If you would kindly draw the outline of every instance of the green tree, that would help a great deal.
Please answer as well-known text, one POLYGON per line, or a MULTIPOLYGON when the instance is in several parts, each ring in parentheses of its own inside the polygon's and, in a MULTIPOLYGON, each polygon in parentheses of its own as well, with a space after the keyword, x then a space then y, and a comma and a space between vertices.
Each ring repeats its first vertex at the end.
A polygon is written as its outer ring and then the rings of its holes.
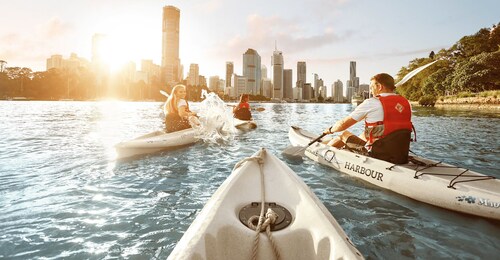
POLYGON ((457 91, 476 92, 490 90, 500 89, 500 50, 492 53, 482 53, 460 63, 456 67, 452 75, 451 88, 457 91))

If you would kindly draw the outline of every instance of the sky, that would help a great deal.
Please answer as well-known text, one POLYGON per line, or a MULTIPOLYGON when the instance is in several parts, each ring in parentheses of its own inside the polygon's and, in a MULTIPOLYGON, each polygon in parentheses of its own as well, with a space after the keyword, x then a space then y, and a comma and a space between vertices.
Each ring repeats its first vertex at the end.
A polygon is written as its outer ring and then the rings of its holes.
POLYGON ((360 84, 369 83, 371 76, 384 71, 396 77, 397 72, 415 58, 428 57, 430 52, 449 48, 464 36, 472 35, 482 28, 488 28, 500 22, 500 1, 496 0, 280 0, 258 0, 246 1, 224 0, 72 0, 0 0, 0 60, 7 61, 7 67, 28 67, 35 71, 46 70, 46 59, 55 54, 68 58, 72 52, 90 61, 92 36, 97 33, 106 34, 114 41, 110 57, 116 66, 127 61, 135 61, 139 71, 141 59, 153 60, 155 64, 161 64, 162 25, 162 7, 170 4, 180 9, 180 58, 186 75, 191 63, 199 64, 200 75, 225 77, 225 65, 227 61, 233 61, 236 74, 242 74, 242 55, 249 48, 255 49, 261 57, 261 63, 267 67, 269 75, 272 53, 276 48, 284 53, 284 69, 293 69, 293 82, 296 82, 297 61, 306 61, 308 82, 312 81, 314 72, 329 86, 339 79, 345 84, 349 76, 349 61, 356 61, 360 84))

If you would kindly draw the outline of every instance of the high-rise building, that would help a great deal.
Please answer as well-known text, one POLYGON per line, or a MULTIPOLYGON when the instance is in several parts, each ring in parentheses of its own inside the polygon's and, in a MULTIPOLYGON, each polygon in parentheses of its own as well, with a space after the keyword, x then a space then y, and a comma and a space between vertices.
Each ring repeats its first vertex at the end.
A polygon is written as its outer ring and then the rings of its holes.
POLYGON ((271 70, 272 74, 273 86, 274 91, 273 92, 273 98, 282 100, 283 96, 283 72, 284 60, 283 55, 281 51, 277 50, 277 46, 275 46, 275 50, 271 59, 271 64, 272 68, 271 70))
POLYGON ((225 78, 226 82, 226 86, 224 87, 230 87, 231 85, 231 78, 234 72, 234 66, 233 62, 226 62, 226 76, 225 78))
POLYGON ((189 74, 188 75, 187 84, 191 86, 200 86, 199 69, 199 68, 198 64, 190 64, 189 74))
POLYGON ((234 92, 232 94, 234 95, 231 97, 238 97, 242 94, 245 94, 247 89, 247 78, 244 76, 240 76, 236 74, 233 74, 232 79, 231 78, 232 82, 231 85, 233 89, 234 92))
POLYGON ((266 66, 262 64, 261 67, 261 77, 264 79, 268 78, 267 69, 267 67, 266 66))
POLYGON ((220 79, 219 76, 210 76, 209 79, 209 89, 210 91, 218 93, 219 89, 219 83, 220 79))
POLYGON ((302 98, 305 99, 306 95, 305 90, 306 92, 306 88, 304 88, 304 84, 306 83, 306 62, 300 61, 298 62, 297 63, 297 80, 296 87, 301 88, 302 90, 302 98))
POLYGON ((52 55, 51 57, 47 59, 46 65, 46 69, 47 71, 54 68, 57 69, 62 69, 63 67, 63 59, 62 55, 52 55))
POLYGON ((293 91, 292 72, 293 74, 292 69, 284 69, 283 72, 283 98, 285 99, 292 100, 293 98, 293 91))
POLYGON ((274 91, 273 88, 271 80, 267 78, 263 78, 265 79, 262 79, 262 91, 263 91, 262 95, 268 98, 272 98, 273 92, 274 91))
POLYGON ((180 10, 173 6, 163 6, 162 35, 162 60, 161 64, 162 68, 162 82, 171 85, 181 81, 182 76, 181 74, 179 52, 179 40, 180 10))
POLYGON ((351 87, 353 92, 352 94, 358 93, 359 87, 359 79, 356 75, 356 61, 350 61, 350 76, 349 81, 350 79, 350 85, 347 85, 348 88, 351 87))
POLYGON ((341 81, 339 80, 337 80, 333 85, 333 91, 332 95, 333 99, 333 102, 340 103, 342 103, 344 98, 343 93, 343 85, 341 81))
POLYGON ((314 73, 312 74, 314 75, 313 82, 313 92, 314 96, 313 97, 317 99, 319 96, 319 90, 321 85, 319 85, 319 78, 318 74, 314 73))
MULTIPOLYGON (((243 55, 243 76, 247 78, 247 88, 246 92, 253 95, 257 95, 261 94, 261 89, 260 85, 261 81, 261 58, 259 54, 253 49, 249 48, 243 55)), ((243 93, 238 93, 241 94, 243 93)))
POLYGON ((313 86, 312 88, 311 83, 304 83, 303 88, 303 100, 311 100, 313 96, 313 86))

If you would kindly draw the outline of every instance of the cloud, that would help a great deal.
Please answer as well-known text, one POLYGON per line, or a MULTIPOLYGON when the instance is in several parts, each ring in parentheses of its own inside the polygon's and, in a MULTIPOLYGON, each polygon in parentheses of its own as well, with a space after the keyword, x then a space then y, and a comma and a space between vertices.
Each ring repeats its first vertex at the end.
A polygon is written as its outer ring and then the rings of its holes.
POLYGON ((201 1, 196 7, 197 9, 202 10, 203 13, 211 13, 216 11, 220 9, 224 6, 223 0, 204 0, 206 1, 201 1))
POLYGON ((264 17, 256 14, 247 17, 247 32, 243 35, 236 35, 224 42, 218 42, 216 47, 215 56, 231 53, 231 56, 240 55, 248 48, 256 49, 257 51, 264 50, 260 55, 266 55, 271 56, 276 41, 278 49, 287 53, 287 55, 314 50, 333 43, 346 40, 350 36, 349 32, 342 36, 337 35, 332 27, 328 27, 315 34, 311 34, 303 25, 292 19, 287 19, 277 16, 264 17))
POLYGON ((45 23, 37 27, 37 30, 40 35, 45 38, 49 38, 60 37, 64 36, 70 32, 72 27, 69 23, 64 23, 61 19, 57 17, 53 17, 45 23))
POLYGON ((14 33, 8 33, 0 36, 0 59, 5 60, 12 66, 17 66, 18 63, 26 63, 43 62, 51 55, 60 51, 58 42, 54 42, 54 38, 60 38, 68 35, 71 31, 72 26, 55 17, 40 25, 33 28, 37 37, 30 37, 34 32, 27 31, 22 34, 18 32, 14 33))
POLYGON ((434 47, 426 48, 422 49, 406 50, 397 50, 390 52, 382 52, 363 55, 344 57, 339 57, 320 59, 310 59, 309 61, 322 64, 331 64, 342 63, 353 60, 358 61, 371 61, 382 60, 388 58, 393 58, 411 56, 415 57, 420 55, 422 57, 428 57, 428 54, 432 51, 437 53, 440 49, 447 48, 444 46, 436 46, 434 47))

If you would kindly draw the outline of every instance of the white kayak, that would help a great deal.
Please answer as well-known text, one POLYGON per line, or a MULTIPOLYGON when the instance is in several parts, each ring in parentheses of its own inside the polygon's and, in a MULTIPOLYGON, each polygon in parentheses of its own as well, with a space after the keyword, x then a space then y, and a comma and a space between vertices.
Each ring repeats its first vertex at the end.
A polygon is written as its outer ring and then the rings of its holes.
MULTIPOLYGON (((362 255, 353 245, 341 227, 327 209, 302 180, 287 166, 275 156, 262 149, 251 157, 247 158, 236 164, 231 175, 226 179, 209 200, 177 244, 168 259, 251 259, 255 255, 259 259, 276 259, 276 253, 283 259, 363 259, 362 255), (270 236, 267 231, 257 232, 244 224, 250 222, 257 226, 263 200, 277 215, 275 223, 268 226, 270 236)), ((267 218, 262 222, 266 223, 272 219, 267 218)))
MULTIPOLYGON (((460 212, 493 219, 500 220, 500 180, 469 170, 443 163, 411 155, 408 164, 397 165, 384 161, 326 145, 320 142, 316 142, 308 147, 304 153, 310 159, 333 168, 339 171, 368 182, 382 188, 390 190, 413 199, 440 207, 460 212)), ((289 138, 292 145, 304 147, 318 136, 293 125, 289 132, 289 138)))
POLYGON ((242 130, 248 130, 255 129, 257 126, 256 122, 253 119, 249 120, 242 120, 237 118, 233 118, 233 124, 235 128, 242 130))
POLYGON ((196 136, 196 131, 192 128, 179 131, 168 133, 164 131, 156 131, 136 138, 131 140, 121 142, 114 146, 117 152, 117 159, 152 153, 187 145, 192 144, 199 140, 196 136))

